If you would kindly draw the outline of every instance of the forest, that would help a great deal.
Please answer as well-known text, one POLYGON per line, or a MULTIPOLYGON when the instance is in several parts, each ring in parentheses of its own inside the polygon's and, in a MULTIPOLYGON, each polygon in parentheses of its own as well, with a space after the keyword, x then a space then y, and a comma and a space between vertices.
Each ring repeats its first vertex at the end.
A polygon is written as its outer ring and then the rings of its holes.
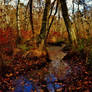
POLYGON ((92 1, 90 0, 0 0, 0 92, 91 92, 92 90, 92 1))

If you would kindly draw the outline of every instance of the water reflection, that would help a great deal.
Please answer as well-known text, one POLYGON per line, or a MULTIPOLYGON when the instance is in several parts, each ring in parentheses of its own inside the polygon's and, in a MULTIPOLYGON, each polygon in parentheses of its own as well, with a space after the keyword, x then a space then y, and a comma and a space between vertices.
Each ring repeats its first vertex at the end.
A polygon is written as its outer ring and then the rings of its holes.
POLYGON ((50 74, 50 75, 46 77, 47 87, 47 88, 49 91, 50 92, 55 92, 55 90, 56 90, 63 87, 65 85, 61 85, 57 83, 56 84, 57 78, 52 74, 50 74))
MULTIPOLYGON (((41 83, 35 83, 35 82, 33 82, 33 80, 29 80, 23 77, 23 76, 20 77, 15 81, 15 89, 14 92, 34 92, 35 90, 36 92, 42 92, 41 90, 44 90, 42 89, 43 86, 41 83)), ((46 85, 44 85, 44 87, 46 87, 47 90, 48 90, 48 92, 55 92, 55 90, 62 88, 64 85, 61 84, 58 84, 56 81, 57 81, 57 78, 53 74, 51 74, 44 79, 46 81, 46 85)), ((42 91, 45 92, 45 91, 42 91)), ((46 92, 47 92, 47 91, 46 92)))

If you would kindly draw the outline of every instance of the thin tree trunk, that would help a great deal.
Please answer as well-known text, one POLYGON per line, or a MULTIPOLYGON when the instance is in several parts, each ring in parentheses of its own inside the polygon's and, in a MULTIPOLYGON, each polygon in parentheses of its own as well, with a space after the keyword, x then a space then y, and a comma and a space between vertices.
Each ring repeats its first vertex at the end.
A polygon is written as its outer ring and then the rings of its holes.
POLYGON ((73 26, 70 19, 69 18, 67 6, 66 4, 66 0, 60 0, 62 12, 62 16, 63 16, 66 27, 67 28, 68 36, 70 43, 74 43, 72 44, 77 45, 77 40, 74 27, 73 26))
POLYGON ((2 12, 3 22, 4 22, 3 25, 3 30, 5 30, 6 26, 7 21, 6 23, 7 20, 6 19, 7 13, 6 15, 6 10, 5 6, 6 8, 5 1, 6 0, 4 0, 2 4, 3 4, 3 8, 2 6, 3 10, 2 12))
POLYGON ((50 18, 52 14, 52 13, 56 0, 54 0, 51 6, 51 9, 50 14, 48 19, 50 19, 50 18))
POLYGON ((18 2, 16 12, 16 16, 17 28, 17 38, 16 43, 19 44, 22 38, 21 38, 20 25, 20 16, 19 18, 20 11, 19 13, 20 5, 20 0, 18 0, 18 2))
POLYGON ((51 1, 50 0, 46 0, 44 11, 43 16, 41 29, 40 34, 38 39, 39 41, 39 45, 40 43, 39 47, 43 49, 43 48, 45 45, 45 41, 47 34, 48 27, 49 23, 48 19, 49 15, 50 5, 51 1))
POLYGON ((72 6, 73 4, 72 12, 73 17, 74 15, 74 0, 72 0, 72 6))
POLYGON ((33 0, 29 0, 30 12, 30 18, 31 26, 33 35, 34 37, 34 30, 33 21, 33 17, 32 14, 33 16, 32 11, 33 0))
POLYGON ((57 14, 58 8, 58 3, 57 1, 56 9, 53 17, 48 27, 46 39, 47 39, 50 31, 50 29, 52 25, 56 14, 57 14))
POLYGON ((2 69, 3 63, 2 54, 0 54, 0 73, 2 76, 2 69))

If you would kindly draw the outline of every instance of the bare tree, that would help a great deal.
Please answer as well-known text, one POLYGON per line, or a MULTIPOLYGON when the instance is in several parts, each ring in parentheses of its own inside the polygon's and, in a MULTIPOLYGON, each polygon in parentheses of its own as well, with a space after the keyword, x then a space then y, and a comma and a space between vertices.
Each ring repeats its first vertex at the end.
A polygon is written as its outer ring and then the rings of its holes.
POLYGON ((20 8, 20 0, 18 0, 18 2, 16 12, 16 16, 17 28, 17 38, 16 43, 19 44, 20 43, 22 38, 21 37, 20 24, 20 14, 19 16, 20 12, 19 10, 20 8))
POLYGON ((72 27, 72 23, 70 19, 69 18, 68 9, 66 4, 66 0, 60 0, 62 12, 62 15, 64 19, 65 24, 67 29, 69 41, 75 45, 77 44, 77 40, 75 31, 73 25, 72 27))
MULTIPOLYGON (((59 2, 57 2, 57 3, 54 15, 52 18, 52 19, 48 27, 47 34, 46 40, 47 39, 50 31, 50 29, 52 25, 56 14, 57 14, 59 2)), ((54 4, 55 4, 55 3, 54 2, 54 4)), ((52 12, 52 9, 51 10, 52 12)), ((49 17, 50 19, 50 16, 49 17)))
POLYGON ((29 0, 30 13, 30 19, 32 31, 32 32, 34 36, 34 32, 33 19, 32 8, 33 4, 33 0, 29 0))
POLYGON ((42 24, 40 32, 39 38, 38 38, 41 49, 42 48, 45 46, 45 41, 47 34, 47 33, 49 22, 48 18, 49 16, 50 5, 51 1, 50 0, 46 0, 44 11, 42 20, 42 24))

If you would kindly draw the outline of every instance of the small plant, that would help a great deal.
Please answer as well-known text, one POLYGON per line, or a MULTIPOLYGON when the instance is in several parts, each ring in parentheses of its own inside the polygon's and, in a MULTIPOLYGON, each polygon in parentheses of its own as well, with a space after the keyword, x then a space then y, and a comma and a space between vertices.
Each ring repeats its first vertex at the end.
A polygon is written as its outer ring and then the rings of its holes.
POLYGON ((85 39, 80 39, 78 43, 78 49, 76 50, 81 51, 85 48, 86 45, 85 42, 85 39))

